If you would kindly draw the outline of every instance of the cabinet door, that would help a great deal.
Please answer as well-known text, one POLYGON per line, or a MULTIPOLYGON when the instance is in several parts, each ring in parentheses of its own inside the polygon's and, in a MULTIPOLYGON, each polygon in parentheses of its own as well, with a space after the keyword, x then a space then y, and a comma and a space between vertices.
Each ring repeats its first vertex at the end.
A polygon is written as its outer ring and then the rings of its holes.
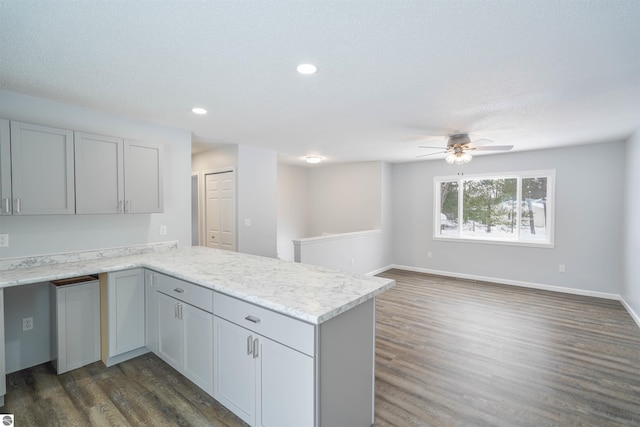
POLYGON ((183 371, 184 375, 209 394, 213 396, 213 315, 190 305, 182 303, 182 322, 184 329, 184 360, 183 371))
POLYGON ((57 373, 60 374, 100 360, 100 294, 99 281, 73 286, 67 286, 56 288, 57 338, 57 373))
POLYGON ((214 316, 214 398, 224 405, 250 425, 255 425, 255 394, 256 364, 252 352, 252 342, 256 336, 249 331, 239 326, 218 317, 214 316))
POLYGON ((113 273, 109 273, 108 286, 109 320, 109 356, 111 357, 146 346, 145 345, 145 289, 143 269, 132 269, 113 273))
POLYGON ((0 119, 0 215, 12 215, 11 177, 10 137, 10 130, 9 121, 4 119, 0 119))
POLYGON ((163 212, 163 188, 162 165, 162 147, 156 144, 125 140, 125 212, 130 213, 158 213, 163 212))
POLYGON ((76 214, 104 214, 124 212, 124 141, 120 138, 76 132, 74 133, 75 145, 76 200, 76 214))
POLYGON ((177 370, 181 371, 183 364, 183 327, 182 322, 178 319, 179 301, 157 291, 158 335, 158 356, 170 365, 177 370))
POLYGON ((158 352, 158 310, 157 295, 156 291, 157 287, 157 277, 158 273, 149 270, 145 270, 145 333, 146 337, 145 340, 148 349, 156 355, 158 352))
POLYGON ((75 206, 73 131, 59 129, 17 122, 11 122, 12 194, 14 202, 13 207, 13 215, 50 214, 75 214, 75 206))
POLYGON ((259 340, 258 375, 257 420, 256 426, 264 427, 314 427, 314 363, 313 358, 276 342, 260 336, 259 340))

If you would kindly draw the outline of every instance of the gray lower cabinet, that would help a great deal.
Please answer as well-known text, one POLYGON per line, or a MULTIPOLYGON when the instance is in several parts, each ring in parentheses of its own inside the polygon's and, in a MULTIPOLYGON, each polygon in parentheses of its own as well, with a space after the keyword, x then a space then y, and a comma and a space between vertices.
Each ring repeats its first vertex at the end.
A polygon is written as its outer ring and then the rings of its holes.
MULTIPOLYGON (((4 203, 5 214, 9 209, 13 215, 66 214, 75 214, 74 148, 73 137, 73 131, 13 121, 10 123, 11 177, 11 205, 8 209, 6 199, 4 203)), ((4 176, 6 166, 2 164, 2 171, 4 176)))
POLYGON ((314 426, 314 358, 276 342, 270 339, 216 316, 214 320, 215 341, 214 348, 214 374, 216 379, 214 389, 214 397, 251 426, 310 427, 314 426))
POLYGON ((209 289, 165 275, 156 273, 157 329, 157 355, 209 394, 213 396, 213 323, 212 304, 213 292, 209 289))
POLYGON ((59 285, 52 284, 52 363, 58 374, 72 370, 100 360, 100 290, 99 281, 95 279, 75 284, 59 285))
POLYGON ((214 348, 214 397, 252 426, 315 427, 315 362, 314 358, 315 340, 315 330, 314 326, 236 299, 216 293, 214 297, 214 348))
POLYGON ((0 315, 0 407, 5 405, 4 404, 6 392, 6 378, 5 355, 5 333, 4 304, 4 289, 0 287, 0 307, 3 307, 2 315, 0 315))
POLYGON ((107 367, 148 352, 146 345, 145 298, 145 285, 144 268, 133 269, 100 274, 101 304, 101 352, 102 360, 107 367))

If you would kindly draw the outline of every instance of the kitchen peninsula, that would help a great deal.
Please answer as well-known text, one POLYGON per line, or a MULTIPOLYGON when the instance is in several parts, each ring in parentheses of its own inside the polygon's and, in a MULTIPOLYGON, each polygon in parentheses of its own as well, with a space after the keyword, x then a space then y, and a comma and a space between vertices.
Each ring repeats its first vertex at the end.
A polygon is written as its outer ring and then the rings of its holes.
MULTIPOLYGON (((116 363, 123 358, 151 350, 251 425, 306 426, 370 426, 373 422, 375 328, 375 296, 393 286, 393 280, 364 276, 308 265, 200 247, 178 248, 169 243, 148 246, 0 261, 0 289, 80 276, 100 274, 102 327, 102 359, 106 364, 116 363), (117 329, 111 322, 114 300, 112 296, 119 277, 129 280, 142 280, 143 339, 140 348, 122 355, 109 354, 117 329)), ((4 395, 4 374, 1 380, 4 395)))

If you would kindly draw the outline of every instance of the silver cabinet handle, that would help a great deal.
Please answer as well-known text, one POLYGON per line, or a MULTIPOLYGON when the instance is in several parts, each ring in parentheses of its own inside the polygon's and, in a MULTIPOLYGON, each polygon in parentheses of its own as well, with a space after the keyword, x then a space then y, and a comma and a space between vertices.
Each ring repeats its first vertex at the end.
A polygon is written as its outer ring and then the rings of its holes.
POLYGON ((250 315, 249 315, 245 317, 245 320, 249 321, 253 323, 260 323, 261 319, 250 315))
POLYGON ((182 304, 178 304, 179 308, 178 309, 179 317, 177 318, 182 319, 183 319, 183 306, 182 304))
POLYGON ((120 213, 124 213, 123 210, 123 202, 121 199, 119 202, 118 200, 117 212, 120 213))
POLYGON ((174 307, 174 318, 178 318, 178 304, 176 303, 174 307))
POLYGON ((7 198, 4 199, 5 205, 5 209, 4 207, 5 213, 9 214, 11 212, 11 208, 10 203, 11 205, 11 199, 7 198))
POLYGON ((253 338, 250 334, 247 338, 247 355, 251 355, 253 350, 252 347, 253 338))
POLYGON ((126 200, 125 203, 125 213, 130 213, 131 209, 131 204, 129 200, 126 200))
POLYGON ((255 338, 253 341, 253 357, 254 359, 258 357, 259 355, 259 351, 258 346, 259 348, 258 338, 255 338))
POLYGON ((14 203, 16 208, 16 213, 20 213, 21 211, 21 200, 20 198, 16 198, 14 203))
POLYGON ((174 292, 179 293, 184 293, 184 290, 181 288, 176 288, 175 287, 174 292))

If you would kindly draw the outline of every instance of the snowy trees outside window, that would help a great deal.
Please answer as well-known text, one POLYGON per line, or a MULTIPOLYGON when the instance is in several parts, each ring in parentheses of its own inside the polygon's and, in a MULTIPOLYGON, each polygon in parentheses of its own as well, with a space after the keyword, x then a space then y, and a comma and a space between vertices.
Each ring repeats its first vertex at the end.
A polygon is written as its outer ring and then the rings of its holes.
POLYGON ((502 243, 553 246, 553 197, 555 171, 531 171, 518 173, 448 177, 435 177, 435 186, 434 239, 463 239, 487 241, 502 243))

